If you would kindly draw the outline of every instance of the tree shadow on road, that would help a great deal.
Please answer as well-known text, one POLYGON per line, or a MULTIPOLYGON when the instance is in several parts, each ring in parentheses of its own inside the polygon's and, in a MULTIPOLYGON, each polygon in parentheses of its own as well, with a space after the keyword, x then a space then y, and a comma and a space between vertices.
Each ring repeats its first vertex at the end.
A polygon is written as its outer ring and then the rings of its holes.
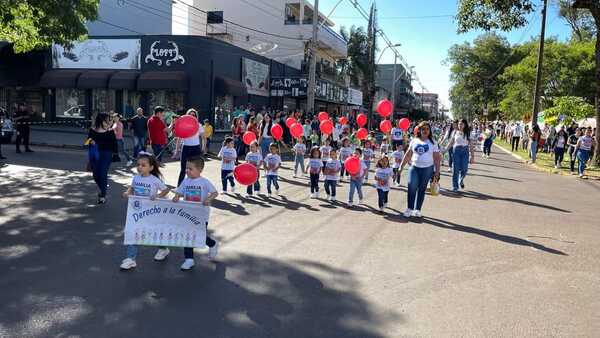
POLYGON ((534 202, 524 200, 515 198, 504 197, 494 196, 478 192, 470 191, 462 191, 458 194, 464 197, 481 200, 496 200, 509 202, 528 206, 532 206, 565 213, 571 213, 571 211, 552 206, 534 202))
POLYGON ((500 234, 490 231, 474 227, 461 225, 444 220, 437 219, 429 217, 422 217, 422 223, 429 224, 438 227, 451 230, 474 234, 488 238, 511 244, 531 247, 538 250, 557 255, 568 256, 567 254, 559 250, 547 247, 543 245, 520 238, 512 236, 500 234))

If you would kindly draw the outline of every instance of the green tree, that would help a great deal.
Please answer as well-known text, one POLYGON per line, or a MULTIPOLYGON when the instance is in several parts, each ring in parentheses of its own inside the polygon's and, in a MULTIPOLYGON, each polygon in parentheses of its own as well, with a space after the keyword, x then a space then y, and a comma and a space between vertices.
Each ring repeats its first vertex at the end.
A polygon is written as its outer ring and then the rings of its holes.
POLYGON ((565 20, 571 28, 572 34, 572 39, 582 42, 583 41, 591 41, 595 36, 596 32, 596 28, 594 23, 594 19, 590 12, 584 9, 573 8, 573 0, 559 0, 559 16, 565 20))
POLYGON ((54 42, 68 46, 72 41, 83 38, 87 34, 86 21, 97 19, 99 0, 0 0, 0 41, 7 41, 12 44, 15 52, 24 52, 47 47, 54 42))
POLYGON ((450 91, 450 98, 453 103, 453 112, 458 117, 475 117, 475 114, 480 114, 487 105, 488 111, 495 112, 501 99, 500 92, 503 83, 497 76, 506 67, 517 61, 518 55, 513 55, 510 44, 505 38, 493 33, 487 33, 476 37, 472 44, 468 42, 454 45, 449 49, 447 58, 444 62, 450 65, 452 87, 450 91))
POLYGON ((569 122, 574 120, 576 121, 585 118, 593 116, 595 111, 593 106, 580 97, 570 96, 565 96, 561 97, 554 98, 554 106, 545 110, 546 115, 545 116, 546 120, 552 121, 551 124, 556 125, 561 121, 561 116, 563 117, 563 121, 569 122))
POLYGON ((338 62, 338 68, 341 74, 348 77, 352 86, 357 87, 362 87, 362 79, 364 79, 368 70, 368 54, 369 46, 367 32, 361 27, 352 26, 349 30, 345 27, 341 27, 340 34, 347 43, 348 54, 347 58, 338 62))

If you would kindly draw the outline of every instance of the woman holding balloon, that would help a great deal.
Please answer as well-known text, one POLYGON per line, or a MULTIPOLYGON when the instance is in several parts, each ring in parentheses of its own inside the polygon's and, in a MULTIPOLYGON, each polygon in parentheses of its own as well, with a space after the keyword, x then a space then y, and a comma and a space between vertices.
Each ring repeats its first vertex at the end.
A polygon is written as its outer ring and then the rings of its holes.
POLYGON ((408 174, 408 206, 404 214, 405 217, 422 217, 421 211, 429 181, 433 178, 435 181, 439 180, 440 174, 441 155, 438 145, 433 139, 429 122, 422 122, 416 128, 417 132, 416 136, 410 143, 401 165, 400 172, 403 170, 404 166, 410 162, 408 174))
POLYGON ((273 141, 272 131, 271 130, 273 126, 273 122, 271 117, 269 114, 265 114, 258 130, 259 143, 261 150, 262 156, 265 157, 269 152, 269 146, 273 141))
POLYGON ((183 146, 181 150, 180 171, 178 181, 178 187, 184 179, 186 174, 186 164, 188 158, 202 155, 202 151, 200 145, 200 136, 203 132, 203 128, 199 123, 196 117, 198 113, 193 109, 189 109, 183 117, 177 119, 174 123, 174 131, 175 135, 183 140, 183 146))

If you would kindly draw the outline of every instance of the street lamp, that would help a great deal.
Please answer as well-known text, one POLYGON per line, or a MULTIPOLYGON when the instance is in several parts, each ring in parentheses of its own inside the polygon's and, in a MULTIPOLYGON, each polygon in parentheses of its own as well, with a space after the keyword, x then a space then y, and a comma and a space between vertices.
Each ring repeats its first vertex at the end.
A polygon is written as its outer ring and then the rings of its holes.
MULTIPOLYGON (((394 65, 393 69, 392 88, 392 102, 393 112, 395 112, 395 106, 396 90, 395 92, 397 79, 396 76, 396 69, 398 53, 394 50, 394 65)), ((378 58, 377 64, 378 64, 387 48, 394 48, 402 46, 399 42, 398 44, 390 45, 386 46, 380 55, 379 60, 378 58)), ((393 120, 393 115, 392 118, 393 120)))

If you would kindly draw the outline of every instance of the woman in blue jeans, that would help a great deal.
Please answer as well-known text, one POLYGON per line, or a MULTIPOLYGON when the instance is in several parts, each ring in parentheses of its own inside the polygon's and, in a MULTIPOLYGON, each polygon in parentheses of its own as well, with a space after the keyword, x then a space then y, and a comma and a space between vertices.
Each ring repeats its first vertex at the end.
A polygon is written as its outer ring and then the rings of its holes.
POLYGON ((541 131, 538 125, 534 124, 530 132, 529 133, 530 144, 529 155, 531 159, 531 163, 535 163, 536 162, 538 147, 541 137, 541 131))
POLYGON ((261 153, 264 159, 269 153, 269 145, 273 142, 273 138, 271 133, 271 129, 273 125, 272 119, 269 114, 265 114, 261 123, 259 127, 259 135, 258 135, 261 153))
POLYGON ((576 149, 577 158, 579 163, 578 167, 579 177, 583 178, 586 165, 587 161, 589 160, 592 148, 594 145, 594 140, 592 136, 592 128, 588 127, 585 131, 585 135, 582 136, 578 139, 576 149))
MULTIPOLYGON (((188 158, 199 156, 202 156, 202 150, 200 144, 200 134, 203 133, 203 128, 198 122, 198 132, 194 135, 188 138, 183 139, 183 146, 181 152, 180 167, 180 171, 178 179, 178 187, 184 179, 186 174, 186 166, 188 158)), ((197 111, 193 109, 189 109, 185 114, 197 117, 197 111)))
POLYGON ((473 163, 474 159, 474 140, 470 139, 471 132, 468 123, 464 118, 458 124, 457 128, 450 137, 448 147, 449 151, 453 153, 453 175, 452 179, 454 192, 458 192, 459 186, 464 189, 464 180, 467 174, 469 163, 473 163))
POLYGON ((98 198, 98 204, 104 204, 106 201, 106 197, 108 181, 108 173, 112 159, 113 154, 118 152, 117 140, 114 132, 111 128, 112 123, 109 114, 105 113, 98 113, 95 118, 93 126, 89 131, 88 136, 90 140, 90 145, 91 149, 89 153, 89 158, 90 164, 93 174, 93 178, 99 189, 98 198))
POLYGON ((424 201, 428 183, 432 180, 439 182, 441 158, 439 147, 433 139, 429 122, 421 122, 417 127, 417 137, 412 140, 409 145, 401 165, 400 171, 402 171, 405 165, 410 162, 408 178, 408 206, 404 214, 405 217, 422 217, 421 209, 424 201))

